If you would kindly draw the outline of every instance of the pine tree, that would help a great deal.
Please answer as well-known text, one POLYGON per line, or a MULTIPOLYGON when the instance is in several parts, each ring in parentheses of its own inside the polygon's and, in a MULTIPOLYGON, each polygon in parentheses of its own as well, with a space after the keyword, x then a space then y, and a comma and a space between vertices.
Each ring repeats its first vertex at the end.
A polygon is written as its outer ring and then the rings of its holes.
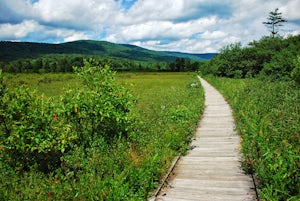
POLYGON ((287 19, 286 19, 282 17, 282 13, 281 12, 280 13, 278 8, 276 8, 275 11, 271 11, 269 14, 268 18, 266 19, 268 20, 267 22, 263 22, 263 24, 265 24, 267 26, 271 33, 273 37, 278 33, 278 28, 279 26, 283 26, 282 23, 287 22, 287 19))

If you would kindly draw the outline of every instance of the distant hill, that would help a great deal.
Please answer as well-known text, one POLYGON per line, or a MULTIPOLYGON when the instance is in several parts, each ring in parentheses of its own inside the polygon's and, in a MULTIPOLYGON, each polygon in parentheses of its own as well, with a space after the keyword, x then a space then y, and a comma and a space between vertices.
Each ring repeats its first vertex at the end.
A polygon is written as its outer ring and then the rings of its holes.
POLYGON ((19 59, 32 58, 40 57, 40 56, 52 54, 69 54, 92 55, 99 55, 105 57, 123 58, 137 61, 170 62, 174 61, 179 57, 198 61, 202 60, 206 60, 210 59, 216 55, 215 53, 207 54, 192 54, 177 52, 154 51, 133 45, 125 44, 117 44, 104 41, 82 40, 77 41, 57 44, 38 43, 28 42, 16 42, 0 41, 0 61, 11 61, 19 59))
POLYGON ((178 52, 164 51, 164 53, 169 54, 167 55, 183 58, 185 58, 197 61, 202 60, 208 60, 212 58, 218 54, 216 53, 208 53, 200 54, 186 53, 178 52))

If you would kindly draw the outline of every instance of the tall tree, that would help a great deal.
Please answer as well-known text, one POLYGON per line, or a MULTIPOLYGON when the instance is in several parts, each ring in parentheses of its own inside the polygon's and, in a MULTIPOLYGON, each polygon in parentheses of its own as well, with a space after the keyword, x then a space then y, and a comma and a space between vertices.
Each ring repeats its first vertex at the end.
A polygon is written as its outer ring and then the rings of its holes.
POLYGON ((268 17, 267 19, 268 21, 262 23, 265 24, 267 26, 271 33, 273 37, 278 33, 278 27, 283 26, 283 23, 288 21, 284 17, 282 17, 282 15, 281 11, 280 13, 278 8, 274 9, 276 10, 270 12, 268 17))

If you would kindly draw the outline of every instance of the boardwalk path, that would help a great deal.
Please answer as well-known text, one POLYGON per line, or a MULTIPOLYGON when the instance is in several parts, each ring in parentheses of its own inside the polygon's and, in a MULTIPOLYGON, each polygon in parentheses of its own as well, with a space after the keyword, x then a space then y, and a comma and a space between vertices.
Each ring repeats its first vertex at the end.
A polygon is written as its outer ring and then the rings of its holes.
POLYGON ((162 190, 156 199, 158 201, 189 201, 193 200, 214 201, 246 201, 255 200, 254 186, 251 177, 244 174, 241 168, 238 145, 240 138, 234 131, 235 126, 230 107, 225 101, 221 94, 203 79, 199 78, 205 90, 205 102, 206 108, 199 127, 196 132, 195 140, 191 144, 191 149, 188 154, 180 159, 176 165, 174 170, 168 182, 168 187, 162 190))

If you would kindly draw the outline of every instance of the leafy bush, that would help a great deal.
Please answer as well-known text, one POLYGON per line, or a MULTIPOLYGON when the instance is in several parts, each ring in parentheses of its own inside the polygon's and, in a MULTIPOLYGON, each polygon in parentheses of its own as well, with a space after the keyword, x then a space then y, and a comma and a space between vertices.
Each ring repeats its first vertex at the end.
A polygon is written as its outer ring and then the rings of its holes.
POLYGON ((293 70, 294 66, 294 56, 291 52, 286 49, 284 49, 273 56, 269 63, 265 63, 263 68, 260 73, 260 75, 263 79, 268 80, 290 80, 291 78, 291 71, 293 70))
POLYGON ((294 60, 294 64, 295 68, 292 70, 291 75, 292 79, 297 83, 300 84, 300 56, 299 56, 294 60))
POLYGON ((108 66, 92 66, 87 61, 84 67, 75 69, 78 75, 82 81, 83 85, 81 88, 69 90, 59 98, 54 99, 41 96, 25 87, 20 87, 14 90, 8 90, 5 85, 1 73, 1 105, 0 112, 2 121, 0 126, 1 136, 1 146, 10 156, 12 165, 21 169, 26 170, 37 163, 38 167, 43 171, 47 171, 60 165, 60 158, 63 153, 67 152, 77 146, 83 146, 85 149, 91 146, 92 142, 98 138, 104 137, 108 141, 112 141, 116 138, 125 136, 128 130, 130 118, 128 116, 132 103, 132 97, 127 93, 125 89, 119 86, 113 78, 113 73, 108 66))
MULTIPOLYGON (((71 129, 71 127, 65 119, 61 118, 57 119, 59 113, 51 99, 47 99, 43 97, 37 96, 35 92, 30 91, 28 88, 21 87, 11 92, 6 89, 1 99, 1 123, 0 127, 1 133, 1 145, 5 151, 11 156, 12 165, 22 169, 27 169, 37 161, 46 171, 47 165, 56 166, 60 156, 70 145, 76 137, 75 133, 71 129)), ((2 87, 6 87, 3 84, 2 87)))
POLYGON ((115 73, 110 70, 109 66, 99 67, 93 67, 87 62, 83 68, 75 68, 75 72, 79 75, 83 85, 80 89, 67 91, 65 96, 61 99, 68 114, 65 114, 75 129, 79 140, 81 143, 85 142, 89 143, 93 141, 95 137, 99 136, 104 137, 109 141, 119 137, 126 136, 130 123, 129 113, 133 103, 133 97, 128 93, 126 89, 118 85, 114 77, 115 73))

